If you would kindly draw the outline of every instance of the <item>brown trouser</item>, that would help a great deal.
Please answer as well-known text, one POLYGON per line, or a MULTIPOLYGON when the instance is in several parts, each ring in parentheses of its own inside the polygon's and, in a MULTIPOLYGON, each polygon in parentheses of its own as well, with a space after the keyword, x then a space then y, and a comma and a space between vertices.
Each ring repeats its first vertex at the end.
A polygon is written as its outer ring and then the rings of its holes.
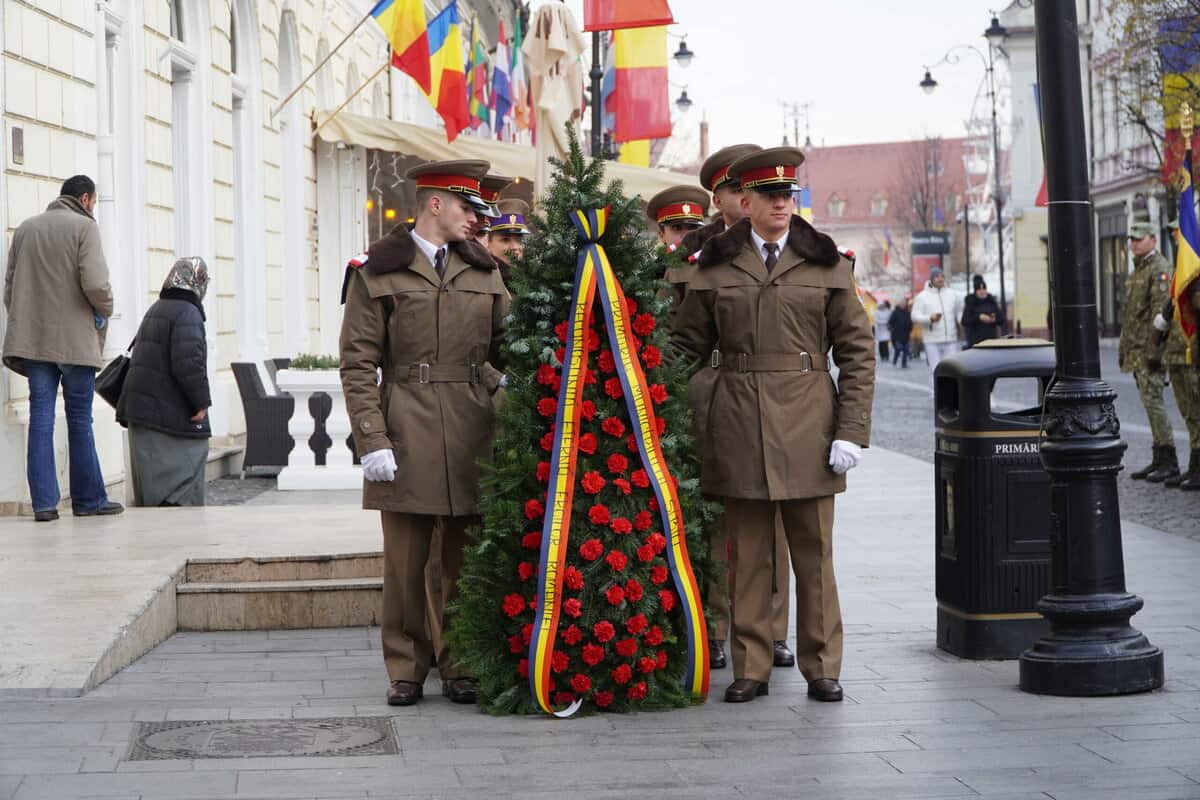
MULTIPOLYGON (((384 577, 381 626, 383 655, 390 680, 402 680, 423 683, 434 658, 434 633, 443 629, 446 621, 443 608, 457 597, 457 581, 463 558, 467 527, 479 521, 477 516, 444 517, 383 511, 381 515, 384 541, 384 577), (426 567, 430 560, 434 529, 440 521, 441 606, 435 609, 426 590, 426 567), (432 614, 442 619, 429 620, 432 614)), ((437 642, 437 663, 443 680, 464 677, 461 667, 452 659, 444 641, 437 642)))
POLYGON ((726 525, 730 538, 730 565, 732 604, 731 652, 735 679, 768 681, 773 663, 773 633, 770 618, 774 532, 778 513, 786 537, 796 578, 796 656, 797 666, 808 681, 840 677, 843 643, 843 629, 832 560, 833 496, 779 501, 725 498, 726 525))
MULTIPOLYGON (((729 638, 730 604, 730 586, 731 574, 728 568, 729 541, 723 516, 714 523, 710 538, 710 553, 713 566, 712 577, 709 583, 706 609, 711 629, 710 638, 723 642, 729 638)), ((782 521, 776 520, 773 591, 771 601, 771 628, 773 641, 785 641, 788 636, 791 574, 786 537, 783 532, 782 521)))

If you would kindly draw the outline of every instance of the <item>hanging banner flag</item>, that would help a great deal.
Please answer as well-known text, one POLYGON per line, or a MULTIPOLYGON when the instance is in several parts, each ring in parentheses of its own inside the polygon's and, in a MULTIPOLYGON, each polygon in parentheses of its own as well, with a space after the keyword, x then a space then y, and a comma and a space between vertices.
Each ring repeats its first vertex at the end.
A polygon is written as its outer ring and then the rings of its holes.
POLYGON ((529 94, 529 87, 526 77, 526 71, 522 49, 523 41, 523 32, 519 13, 515 18, 515 31, 512 58, 511 75, 512 88, 511 93, 514 106, 513 114, 516 130, 521 131, 529 129, 531 124, 531 108, 529 94))
POLYGON ((430 54, 423 0, 380 0, 371 11, 371 15, 387 37, 392 49, 391 65, 409 75, 426 94, 431 93, 430 54))
MULTIPOLYGON (((1195 336, 1197 329, 1196 311, 1189 299, 1190 289, 1200 278, 1200 224, 1198 224, 1192 166, 1192 153, 1190 149, 1184 152, 1183 163, 1176 177, 1180 191, 1178 219, 1179 225, 1175 268, 1171 289, 1171 295, 1176 318, 1185 336, 1190 341, 1195 336)), ((1193 127, 1192 112, 1185 102, 1181 115, 1181 128, 1186 138, 1190 139, 1193 127)), ((1193 347, 1187 347, 1188 364, 1192 362, 1193 347)))
POLYGON ((667 25, 672 24, 674 20, 667 0, 584 0, 584 23, 583 30, 587 32, 667 25))
POLYGON ((646 139, 624 142, 620 146, 618 162, 643 167, 649 167, 651 158, 651 140, 646 139))
POLYGON ((614 31, 613 35, 614 69, 614 101, 611 109, 615 112, 614 140, 618 142, 669 137, 672 132, 669 100, 667 38, 665 26, 614 31))
POLYGON ((430 21, 427 31, 431 56, 430 66, 431 78, 431 90, 425 94, 428 100, 442 118, 444 123, 448 142, 454 140, 470 123, 466 92, 465 60, 463 49, 461 29, 456 0, 430 21))
MULTIPOLYGON (((1042 176, 1039 188, 1035 198, 1035 207, 1048 207, 1048 196, 1047 181, 1044 162, 1042 168, 1042 176)), ((1038 114, 1039 132, 1041 135, 1042 127, 1042 114, 1040 88, 1039 84, 1036 83, 1032 85, 1035 98, 1035 104, 1038 114)))
POLYGON ((503 20, 500 20, 499 25, 495 58, 495 65, 493 69, 490 102, 493 113, 493 130, 497 138, 503 138, 506 118, 512 106, 512 100, 510 70, 510 58, 503 20))
POLYGON ((1184 152, 1192 150, 1197 144, 1194 130, 1185 138, 1180 129, 1180 114, 1183 104, 1195 96, 1195 87, 1200 81, 1200 19, 1194 15, 1163 20, 1159 26, 1159 54, 1163 79, 1162 96, 1165 136, 1163 147, 1162 176, 1164 183, 1173 183, 1183 162, 1184 152))

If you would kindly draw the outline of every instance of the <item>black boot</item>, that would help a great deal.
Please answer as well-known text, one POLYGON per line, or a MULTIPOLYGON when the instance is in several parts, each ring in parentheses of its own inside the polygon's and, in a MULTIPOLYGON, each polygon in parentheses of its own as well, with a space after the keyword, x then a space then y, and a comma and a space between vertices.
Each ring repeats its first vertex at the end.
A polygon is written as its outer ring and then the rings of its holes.
POLYGON ((1130 479, 1141 480, 1146 479, 1148 475, 1158 469, 1161 465, 1163 448, 1155 444, 1152 449, 1152 460, 1150 464, 1145 467, 1130 474, 1130 479))
POLYGON ((1190 454, 1189 470, 1182 478, 1178 487, 1186 491, 1200 491, 1200 449, 1193 449, 1190 454))
POLYGON ((1147 481, 1155 483, 1161 483, 1170 478, 1176 477, 1180 473, 1176 451, 1173 445, 1161 447, 1162 455, 1159 468, 1153 471, 1145 477, 1147 481))

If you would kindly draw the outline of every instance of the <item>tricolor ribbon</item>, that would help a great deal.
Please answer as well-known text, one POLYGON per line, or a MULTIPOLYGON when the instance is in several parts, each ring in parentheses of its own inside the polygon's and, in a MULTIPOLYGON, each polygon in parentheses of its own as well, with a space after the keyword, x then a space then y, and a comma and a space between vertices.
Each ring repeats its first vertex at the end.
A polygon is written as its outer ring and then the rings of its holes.
POLYGON ((540 554, 540 585, 529 652, 529 677, 531 693, 543 710, 558 716, 570 716, 582 705, 581 699, 557 712, 550 705, 551 661, 557 631, 562 595, 561 580, 569 538, 570 518, 575 482, 582 397, 587 364, 587 338, 595 295, 599 289, 603 316, 638 450, 655 495, 668 541, 667 562, 680 602, 688 649, 682 685, 695 697, 704 698, 708 690, 707 631, 698 587, 687 552, 684 523, 675 482, 668 470, 657 431, 657 424, 626 310, 623 290, 599 241, 606 228, 608 208, 573 211, 572 220, 585 243, 578 258, 556 418, 547 503, 540 554))

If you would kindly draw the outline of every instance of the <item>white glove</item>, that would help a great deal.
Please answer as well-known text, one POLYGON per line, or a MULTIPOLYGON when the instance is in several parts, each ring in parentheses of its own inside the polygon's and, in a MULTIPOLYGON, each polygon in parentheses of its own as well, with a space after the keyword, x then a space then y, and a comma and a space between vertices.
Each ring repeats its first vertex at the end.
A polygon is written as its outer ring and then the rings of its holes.
POLYGON ((380 482, 389 482, 394 480, 397 467, 392 449, 381 449, 365 454, 361 459, 364 477, 367 481, 380 482))
POLYGON ((857 466, 861 458, 861 446, 842 440, 833 440, 831 448, 829 464, 835 473, 842 474, 857 466))
POLYGON ((502 374, 499 380, 498 385, 499 388, 506 388, 508 384, 507 374, 502 374))
POLYGON ((1168 330, 1169 326, 1168 322, 1160 312, 1154 318, 1152 324, 1155 329, 1160 332, 1164 332, 1168 330))

